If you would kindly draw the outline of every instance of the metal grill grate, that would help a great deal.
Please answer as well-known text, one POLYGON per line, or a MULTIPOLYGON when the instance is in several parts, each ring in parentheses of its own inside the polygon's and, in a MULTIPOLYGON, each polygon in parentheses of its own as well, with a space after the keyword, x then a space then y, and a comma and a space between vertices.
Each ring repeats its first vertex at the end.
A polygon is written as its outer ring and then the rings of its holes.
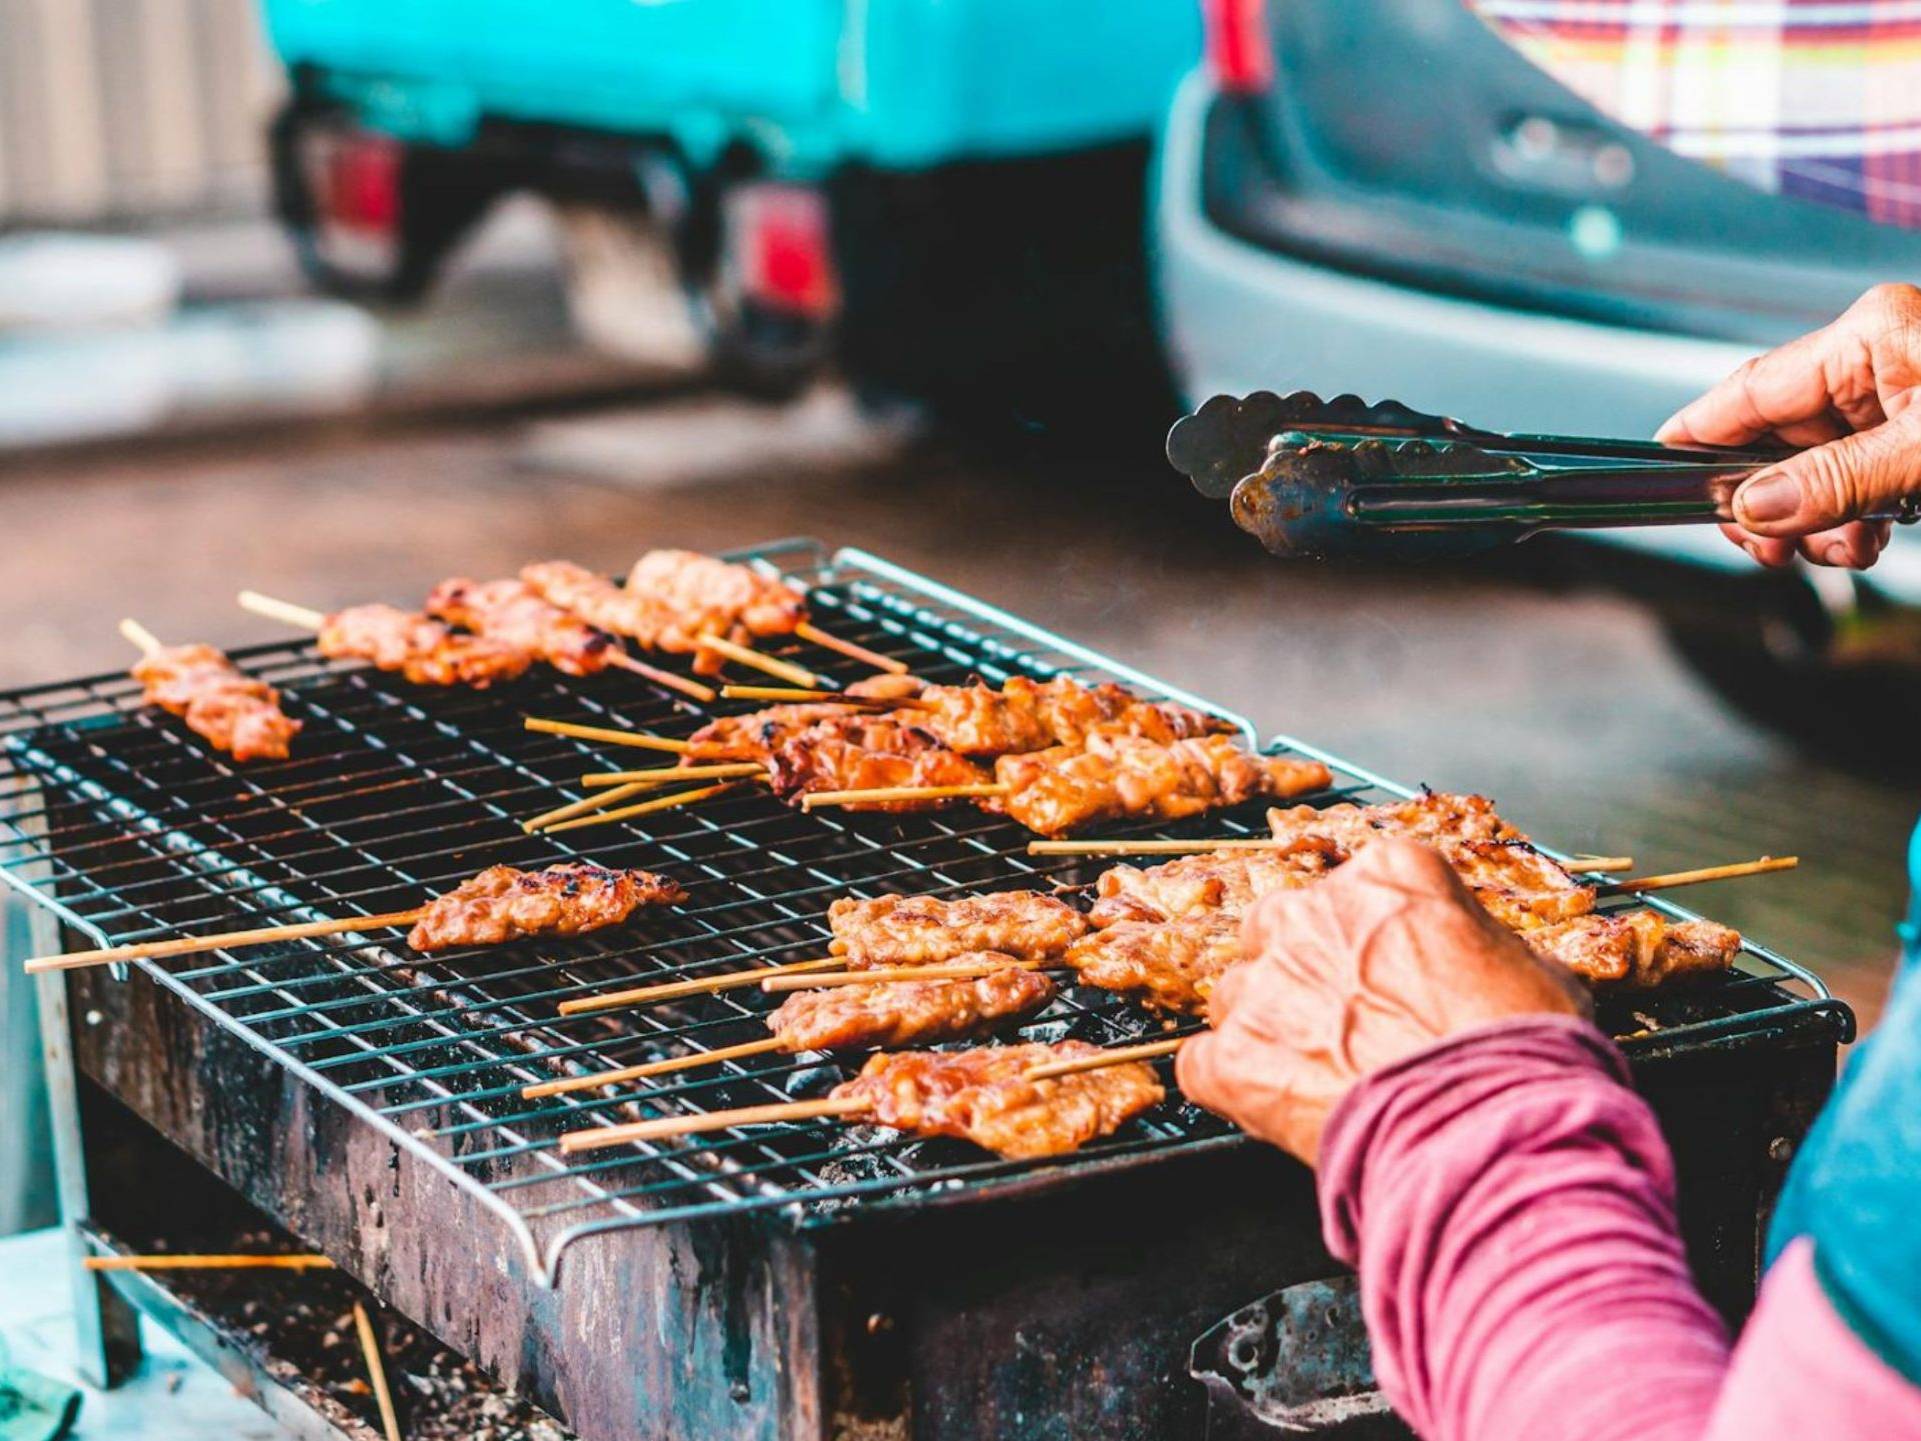
MULTIPOLYGON (((724 1132, 695 1140, 563 1158, 555 1143, 561 1132, 646 1116, 819 1095, 846 1067, 772 1055, 533 1104, 518 1098, 526 1083, 758 1039, 773 999, 748 989, 562 1020, 558 1003, 623 984, 704 975, 824 953, 826 905, 842 893, 942 893, 1090 880, 1104 861, 1027 857, 1025 830, 969 809, 915 816, 803 814, 751 790, 609 827, 530 838, 517 820, 578 795, 581 772, 631 764, 628 754, 522 729, 527 714, 685 735, 704 719, 698 708, 621 674, 574 682, 549 674, 488 695, 419 689, 377 672, 331 665, 301 642, 236 651, 242 666, 285 690, 306 727, 289 762, 238 767, 147 707, 126 676, 100 677, 0 695, 0 875, 103 945, 250 924, 403 909, 495 862, 534 866, 575 858, 661 869, 688 886, 689 903, 589 937, 417 958, 389 935, 352 935, 143 966, 154 980, 485 1198, 525 1240, 530 1265, 547 1278, 569 1242, 596 1231, 741 1210, 785 1208, 799 1225, 822 1221, 849 1205, 907 1204, 1136 1163, 1153 1154, 1235 1144, 1225 1124, 1174 1098, 1115 1137, 1055 1162, 1000 1162, 964 1145, 831 1122, 724 1132)), ((743 554, 809 585, 825 625, 936 680, 1066 672, 1206 704, 869 555, 794 540, 743 554)), ((1751 946, 1739 975, 1708 990, 1646 999, 1603 1018, 1631 1047, 1708 1044, 1827 1001, 1825 988, 1803 968, 1751 946)), ((1020 1034, 1117 1044, 1157 1028, 1142 1012, 1106 993, 1074 987, 1020 1034)), ((1327 760, 1344 784, 1327 798, 1381 799, 1404 789, 1296 741, 1274 742, 1327 760)), ((1155 834, 1259 834, 1262 805, 1155 830, 1155 834)), ((801 647, 789 653, 828 675, 850 671, 842 657, 801 647)))

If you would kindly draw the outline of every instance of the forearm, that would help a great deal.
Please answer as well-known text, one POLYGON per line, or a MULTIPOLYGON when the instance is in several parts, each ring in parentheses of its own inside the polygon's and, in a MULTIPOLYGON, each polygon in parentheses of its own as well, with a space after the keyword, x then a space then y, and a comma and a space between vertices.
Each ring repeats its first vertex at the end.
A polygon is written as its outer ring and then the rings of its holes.
POLYGON ((1320 1156, 1323 1211, 1330 1247, 1359 1269, 1378 1376, 1390 1399, 1429 1441, 1480 1441, 1509 1436, 1587 1441, 1695 1441, 1708 1425, 1726 1370, 1729 1352, 1721 1322, 1694 1289, 1676 1230, 1670 1158, 1650 1111, 1628 1087, 1618 1054, 1589 1026, 1563 1017, 1502 1023, 1458 1036, 1370 1078, 1351 1094, 1329 1122, 1320 1156))

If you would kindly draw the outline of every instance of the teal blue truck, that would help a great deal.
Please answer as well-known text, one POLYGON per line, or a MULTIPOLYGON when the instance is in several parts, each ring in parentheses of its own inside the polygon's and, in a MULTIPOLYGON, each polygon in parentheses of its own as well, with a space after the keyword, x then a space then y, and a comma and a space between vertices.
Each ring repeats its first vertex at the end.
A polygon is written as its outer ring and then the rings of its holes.
POLYGON ((445 257, 500 195, 528 189, 625 224, 658 248, 713 353, 745 379, 779 389, 807 376, 829 355, 861 386, 958 407, 1040 408, 1066 365, 1150 366, 1154 354, 1142 253, 1148 142, 1202 43, 1199 0, 261 0, 268 34, 292 78, 292 98, 272 129, 278 206, 312 273, 330 289, 406 298, 426 290, 445 257))

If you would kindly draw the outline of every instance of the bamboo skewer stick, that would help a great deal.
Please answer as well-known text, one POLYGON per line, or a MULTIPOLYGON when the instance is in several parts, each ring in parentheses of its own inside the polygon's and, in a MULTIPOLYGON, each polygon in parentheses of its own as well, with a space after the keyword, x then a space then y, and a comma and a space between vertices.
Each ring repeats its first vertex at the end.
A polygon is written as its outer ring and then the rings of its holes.
POLYGON ((976 783, 955 785, 920 787, 890 787, 861 790, 824 791, 807 794, 801 798, 801 808, 806 812, 818 807, 906 801, 1004 796, 1011 793, 1012 787, 1004 783, 976 783))
POLYGON ((616 649, 608 657, 609 663, 704 704, 712 703, 718 697, 713 689, 697 681, 684 677, 642 661, 623 650, 616 649))
POLYGON ((237 602, 241 608, 262 617, 279 621, 295 629, 318 632, 328 619, 323 612, 265 595, 249 589, 242 589, 237 596, 237 602))
MULTIPOLYGON (((1230 837, 1213 839, 1179 839, 1039 840, 1028 843, 1027 853, 1036 856, 1173 855, 1198 854, 1216 851, 1250 851, 1285 850, 1298 844, 1298 840, 1257 837, 1230 837)), ((1602 872, 1626 869, 1632 866, 1632 857, 1571 857, 1565 863, 1568 869, 1577 872, 1602 872)))
POLYGON ((721 687, 722 698, 784 703, 829 703, 885 709, 912 708, 911 698, 901 699, 867 696, 842 691, 790 686, 765 686, 728 684, 721 687))
POLYGON ((570 1155, 642 1140, 665 1138, 731 1128, 735 1126, 858 1115, 870 1110, 869 1103, 861 1099, 828 1097, 816 1100, 783 1103, 651 1120, 562 1134, 558 1143, 562 1153, 570 1155))
POLYGON ((85 1270, 96 1272, 206 1269, 280 1269, 293 1270, 332 1269, 335 1263, 327 1256, 311 1253, 290 1254, 141 1254, 90 1256, 82 1259, 85 1270))
POLYGON ((1174 1054, 1189 1037, 1175 1038, 1104 1050, 1101 1054, 1045 1063, 1025 1071, 1024 1078, 1031 1081, 1063 1077, 1135 1061, 1146 1060, 1174 1054))
POLYGON ((652 784, 635 784, 607 789, 527 819, 520 823, 524 832, 534 834, 544 827, 570 818, 606 808, 656 789, 652 784))
POLYGON ((123 961, 161 958, 212 950, 376 929, 410 926, 424 915, 424 906, 404 911, 306 922, 132 944, 37 957, 26 960, 24 968, 28 973, 59 971, 123 961))
POLYGON ((1764 857, 1751 861, 1648 876, 1628 878, 1607 883, 1602 889, 1610 894, 1638 893, 1793 869, 1798 866, 1798 856, 1764 857))
POLYGON ((822 689, 833 689, 828 681, 798 665, 772 657, 709 632, 699 638, 699 645, 728 659, 778 677, 798 686, 822 689))
POLYGON ((118 628, 121 635, 142 652, 143 656, 151 656, 164 649, 162 642, 149 630, 132 618, 124 618, 119 623, 118 628))
POLYGON ((793 632, 797 638, 836 652, 879 670, 892 674, 906 674, 909 668, 905 663, 878 653, 822 630, 810 622, 802 621, 796 625, 793 632))
POLYGON ((615 822, 695 803, 735 789, 743 782, 736 780, 729 780, 710 786, 611 810, 600 811, 563 820, 543 827, 541 833, 550 835, 557 832, 615 822))
POLYGON ((524 720, 524 728, 530 731, 684 755, 690 748, 688 742, 625 729, 584 725, 565 721, 529 717, 524 720))
POLYGON ((841 955, 725 973, 720 975, 657 984, 561 1002, 558 1008, 560 1016, 570 1016, 654 1001, 704 994, 758 985, 767 977, 844 967, 847 961, 841 955))
POLYGON ((378 1340, 370 1318, 363 1304, 357 1300, 353 1307, 354 1320, 380 1415, 386 1441, 403 1441, 378 1340))
POLYGON ((576 1076, 535 1084, 522 1088, 521 1097, 526 1100, 536 1100, 587 1089, 593 1089, 685 1069, 782 1051, 786 1045, 777 1037, 768 1037, 750 1042, 587 1075, 576 1076))
POLYGON ((767 767, 755 761, 706 765, 666 767, 628 771, 589 773, 580 777, 580 784, 587 787, 639 785, 645 787, 685 780, 731 778, 765 775, 767 767))
POLYGON ((979 978, 1014 969, 1032 969, 1041 963, 1012 958, 998 962, 935 963, 855 970, 830 971, 771 977, 762 981, 761 990, 770 993, 777 993, 899 981, 979 978))

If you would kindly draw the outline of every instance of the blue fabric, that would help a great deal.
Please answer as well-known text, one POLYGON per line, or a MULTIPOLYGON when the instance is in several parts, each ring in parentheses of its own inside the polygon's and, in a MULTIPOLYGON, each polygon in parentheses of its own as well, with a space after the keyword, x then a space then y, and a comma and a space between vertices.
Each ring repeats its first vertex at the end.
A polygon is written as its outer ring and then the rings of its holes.
POLYGON ((1921 1385, 1921 828, 1917 828, 1909 848, 1910 912, 1901 926, 1902 962, 1888 1005, 1872 1035, 1860 1045, 1792 1166, 1768 1239, 1770 1263, 1795 1236, 1809 1235, 1814 1243, 1816 1268, 1831 1302, 1864 1341, 1911 1381, 1921 1385))

